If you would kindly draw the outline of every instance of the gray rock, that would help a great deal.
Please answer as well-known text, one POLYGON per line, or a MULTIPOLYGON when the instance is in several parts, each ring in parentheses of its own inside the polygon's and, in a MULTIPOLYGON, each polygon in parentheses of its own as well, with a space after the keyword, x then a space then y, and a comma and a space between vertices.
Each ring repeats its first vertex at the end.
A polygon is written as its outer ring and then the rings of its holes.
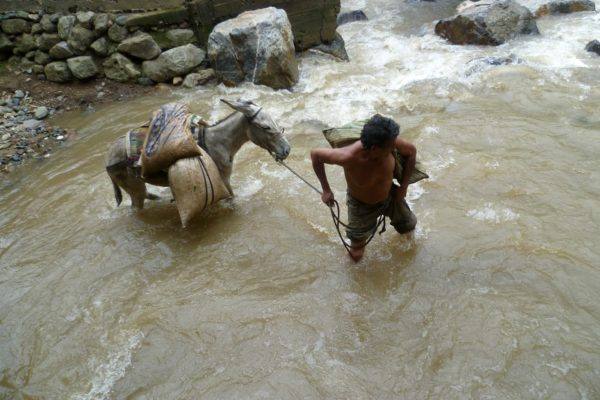
POLYGON ((348 23, 360 21, 366 21, 369 19, 368 18, 362 10, 353 10, 353 11, 341 13, 337 16, 337 25, 340 26, 348 23))
POLYGON ((109 28, 111 24, 110 14, 102 13, 100 14, 96 14, 93 19, 94 32, 98 35, 105 33, 109 28))
POLYGON ((143 60, 150 60, 154 59, 160 55, 161 50, 150 34, 145 33, 140 33, 124 40, 119 44, 118 49, 119 52, 127 54, 143 60))
POLYGON ((91 29, 93 24, 93 19, 95 15, 95 13, 90 11, 81 11, 76 13, 76 15, 77 23, 81 26, 87 29, 91 29))
POLYGON ((594 11, 596 10, 594 1, 589 0, 555 0, 557 1, 552 1, 539 7, 535 12, 535 16, 539 17, 547 15, 566 14, 570 13, 586 11, 594 11))
POLYGON ((53 22, 53 19, 51 15, 47 14, 44 14, 41 19, 40 24, 44 32, 49 33, 56 33, 57 31, 57 26, 55 22, 53 22))
POLYGON ((16 34, 29 33, 31 30, 31 23, 23 19, 6 19, 1 22, 0 25, 3 31, 8 34, 16 34))
POLYGON ((130 59, 119 53, 115 53, 105 60, 103 64, 104 72, 107 78, 121 82, 133 81, 140 77, 141 73, 139 69, 130 59))
POLYGON ((58 61, 47 64, 45 68, 45 75, 49 81, 63 83, 71 81, 73 78, 72 74, 66 62, 61 61, 58 61))
POLYGON ((34 59, 35 63, 41 65, 45 65, 51 62, 51 58, 48 53, 39 50, 35 52, 35 54, 34 59))
POLYGON ((166 39, 168 43, 169 48, 172 48, 194 43, 197 42, 193 31, 189 29, 174 29, 166 32, 166 39))
POLYGON ((322 44, 315 47, 314 49, 321 51, 321 52, 329 54, 344 61, 349 61, 349 57, 346 50, 345 46, 345 42, 342 36, 338 33, 336 33, 336 36, 332 42, 328 44, 322 44))
POLYGON ((29 60, 33 60, 34 56, 35 58, 35 54, 36 52, 34 51, 29 51, 26 55, 25 53, 25 58, 29 60))
POLYGON ((30 130, 34 130, 44 125, 44 122, 39 120, 34 119, 30 119, 25 121, 21 125, 23 129, 30 130))
POLYGON ((75 55, 73 51, 65 41, 61 41, 50 49, 49 54, 53 59, 60 60, 70 58, 75 55))
POLYGON ((46 118, 49 114, 49 110, 45 106, 41 106, 36 108, 34 115, 37 120, 42 120, 46 118))
POLYGON ((109 55, 109 45, 108 41, 105 37, 101 37, 101 38, 93 42, 90 47, 94 52, 100 56, 105 57, 109 55))
POLYGON ((119 43, 126 39, 128 35, 128 31, 127 28, 117 24, 113 24, 108 30, 108 36, 111 41, 119 43))
POLYGON ((24 91, 17 89, 14 94, 14 98, 21 99, 25 98, 26 95, 24 91))
POLYGON ((156 83, 149 78, 144 76, 143 76, 139 78, 138 77, 137 83, 142 86, 152 86, 156 83))
POLYGON ((45 74, 44 73, 44 65, 41 65, 37 64, 33 66, 32 70, 35 75, 45 74))
POLYGON ((23 55, 33 50, 37 49, 37 45, 36 40, 34 36, 29 34, 22 34, 17 40, 16 45, 13 52, 18 55, 23 55))
POLYGON ((595 53, 598 55, 600 55, 600 41, 596 40, 592 40, 586 45, 585 49, 586 51, 595 53))
POLYGON ((62 40, 68 40, 69 37, 76 20, 75 16, 70 15, 60 17, 57 25, 57 29, 59 36, 62 40))
POLYGON ((44 51, 48 51, 53 47, 60 42, 61 42, 61 40, 58 34, 52 33, 44 33, 37 38, 37 45, 40 50, 44 51))
POLYGON ((215 71, 212 69, 207 69, 194 73, 188 74, 183 82, 183 86, 187 88, 191 88, 203 85, 216 78, 215 71))
POLYGON ((84 53, 89 47, 95 38, 94 34, 91 30, 87 29, 82 26, 76 26, 72 28, 72 29, 67 42, 72 49, 76 52, 80 53, 84 53))
POLYGON ((534 18, 529 10, 512 0, 502 0, 480 5, 476 3, 476 5, 464 8, 460 14, 450 18, 438 21, 435 27, 435 33, 455 44, 499 45, 520 34, 540 34, 534 18))
POLYGON ((8 36, 2 33, 0 33, 0 53, 8 52, 12 52, 12 50, 14 47, 14 43, 10 40, 8 36))
POLYGON ((84 80, 96 76, 99 72, 98 68, 91 56, 81 56, 68 59, 67 62, 69 68, 71 72, 77 79, 84 80))
POLYGON ((39 34, 43 32, 43 28, 42 28, 41 24, 37 23, 35 24, 33 24, 31 28, 31 33, 35 35, 39 34))
POLYGON ((205 52, 194 45, 187 45, 174 48, 163 53, 155 60, 143 62, 142 67, 144 75, 156 82, 166 82, 171 80, 175 77, 185 75, 201 64, 205 57, 205 52))
POLYGON ((270 7, 258 10, 245 12, 237 17, 221 23, 215 26, 208 40, 208 54, 218 78, 229 85, 235 85, 245 80, 279 89, 292 87, 298 80, 299 71, 295 56, 294 40, 290 23, 284 10, 270 7))

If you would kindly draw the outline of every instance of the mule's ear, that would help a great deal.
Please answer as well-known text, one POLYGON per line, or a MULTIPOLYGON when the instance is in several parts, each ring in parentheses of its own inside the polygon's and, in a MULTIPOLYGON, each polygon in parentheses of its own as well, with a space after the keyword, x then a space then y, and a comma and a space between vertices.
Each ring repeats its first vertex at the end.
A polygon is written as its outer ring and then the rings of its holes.
POLYGON ((236 101, 230 101, 225 99, 221 99, 222 103, 223 102, 233 109, 242 113, 248 116, 254 115, 258 107, 250 101, 239 99, 236 101))

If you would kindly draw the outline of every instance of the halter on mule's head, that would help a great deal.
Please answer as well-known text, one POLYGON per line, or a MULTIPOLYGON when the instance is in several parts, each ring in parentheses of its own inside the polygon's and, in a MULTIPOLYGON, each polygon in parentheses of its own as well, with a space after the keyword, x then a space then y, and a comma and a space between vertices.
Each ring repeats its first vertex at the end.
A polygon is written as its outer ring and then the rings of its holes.
POLYGON ((262 108, 250 101, 241 99, 234 101, 229 101, 223 99, 221 100, 235 110, 241 112, 248 120, 250 127, 248 131, 248 136, 251 141, 258 146, 266 150, 275 157, 277 161, 286 159, 290 152, 290 145, 284 135, 284 129, 281 129, 273 119, 262 108))

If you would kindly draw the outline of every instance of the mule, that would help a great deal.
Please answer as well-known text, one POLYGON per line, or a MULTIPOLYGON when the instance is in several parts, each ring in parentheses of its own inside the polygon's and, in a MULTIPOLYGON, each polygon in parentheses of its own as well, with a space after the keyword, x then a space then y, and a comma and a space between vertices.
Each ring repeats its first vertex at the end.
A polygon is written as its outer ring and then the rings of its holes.
MULTIPOLYGON (((214 161, 218 168, 222 179, 229 192, 233 195, 230 180, 235 155, 245 143, 250 142, 266 150, 277 160, 285 160, 290 153, 291 147, 284 135, 284 131, 277 124, 263 109, 254 103, 246 100, 229 101, 221 100, 236 111, 214 125, 205 128, 202 136, 197 143, 202 146, 214 161)), ((169 186, 168 178, 166 173, 150 178, 142 177, 141 168, 128 158, 127 153, 125 136, 122 136, 110 145, 105 164, 107 172, 113 184, 115 198, 118 207, 123 199, 121 188, 130 196, 133 208, 143 209, 145 200, 155 200, 159 197, 148 193, 145 183, 165 187, 169 186)))

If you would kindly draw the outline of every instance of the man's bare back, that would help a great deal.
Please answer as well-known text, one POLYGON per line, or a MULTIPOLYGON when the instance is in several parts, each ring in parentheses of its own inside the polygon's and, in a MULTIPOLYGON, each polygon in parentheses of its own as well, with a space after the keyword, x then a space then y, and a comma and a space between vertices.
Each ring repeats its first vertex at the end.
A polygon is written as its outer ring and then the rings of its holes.
MULTIPOLYGON (((348 187, 348 199, 363 205, 349 209, 349 220, 355 219, 358 224, 362 223, 356 215, 369 214, 366 219, 370 222, 373 218, 374 212, 365 213, 357 208, 365 208, 385 202, 404 202, 411 174, 413 173, 416 160, 416 147, 398 137, 399 127, 393 120, 377 115, 372 118, 365 126, 360 140, 351 145, 342 148, 334 149, 321 148, 312 150, 311 155, 314 170, 323 188, 322 201, 331 206, 334 200, 334 196, 329 185, 325 170, 325 164, 331 164, 343 167, 348 187), (396 164, 392 153, 395 149, 405 160, 400 187, 392 192, 394 171, 396 164)), ((362 258, 366 244, 365 233, 369 230, 369 226, 358 229, 358 233, 349 231, 347 236, 351 239, 352 245, 351 256, 356 262, 362 258)))

